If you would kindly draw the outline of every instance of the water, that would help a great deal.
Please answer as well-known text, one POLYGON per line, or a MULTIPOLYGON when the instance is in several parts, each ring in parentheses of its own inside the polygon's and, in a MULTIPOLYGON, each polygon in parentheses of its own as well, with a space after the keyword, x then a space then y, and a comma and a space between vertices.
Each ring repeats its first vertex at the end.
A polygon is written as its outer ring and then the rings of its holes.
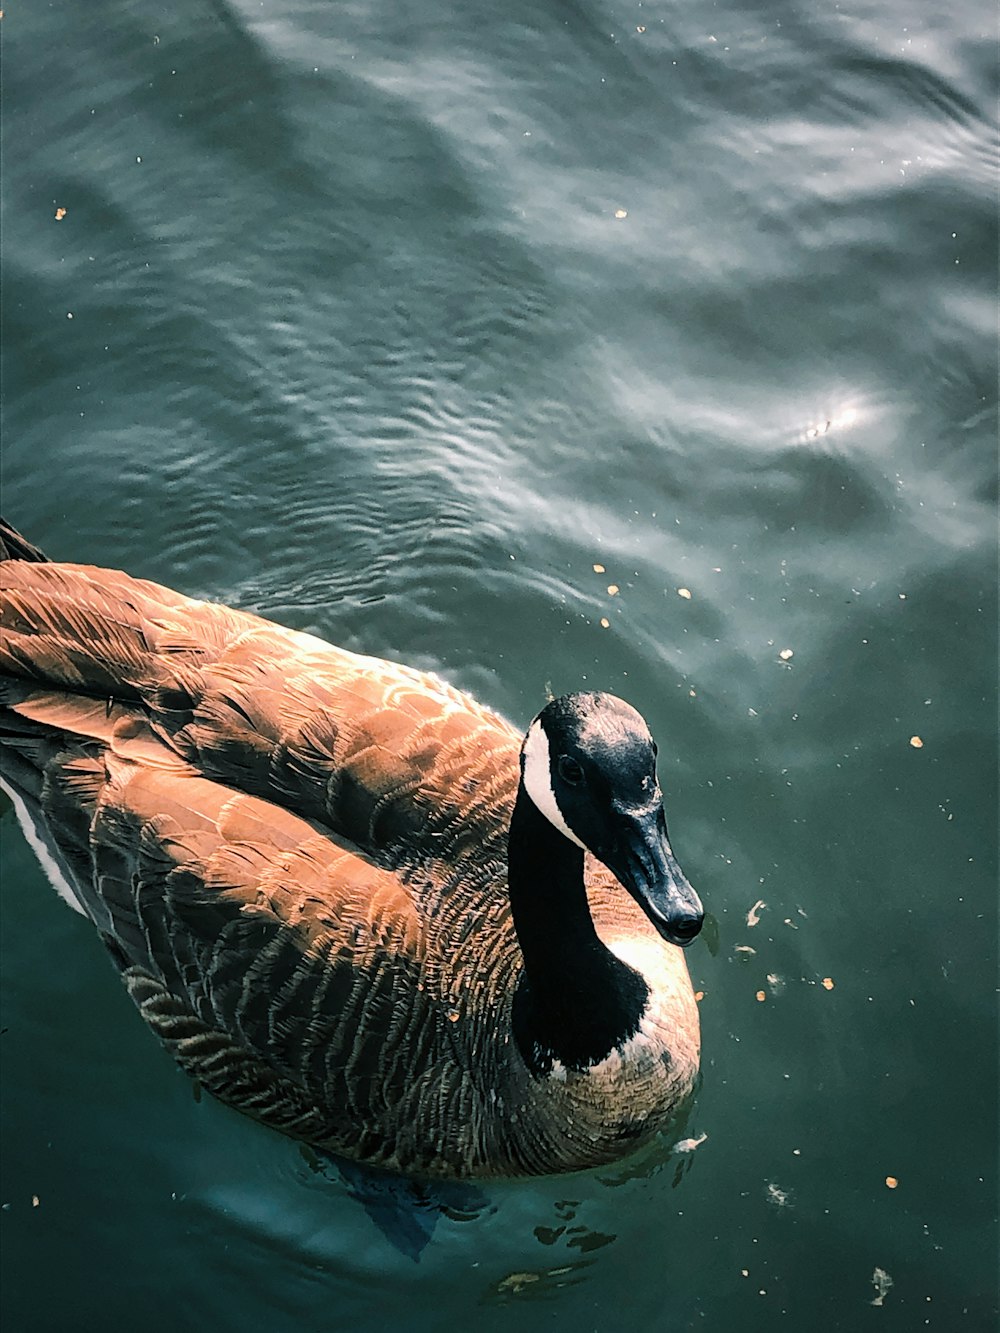
POLYGON ((5 264, 4 509, 53 556, 110 565, 261 612, 346 645, 434 669, 521 722, 554 690, 600 685, 635 701, 659 738, 674 844, 717 923, 718 948, 689 951, 704 1028, 704 1081, 686 1133, 708 1136, 689 1157, 657 1151, 612 1172, 490 1187, 481 1205, 440 1214, 418 1263, 391 1242, 333 1169, 207 1098, 199 1099, 140 1024, 86 926, 52 895, 6 812, 3 816, 3 1326, 16 1330, 454 1327, 605 1330, 627 1309, 635 1329, 994 1329, 997 1303, 996 742, 996 38, 982 6, 963 0, 930 18, 895 0, 825 6, 584 2, 420 4, 105 2, 11 7, 3 19, 5 264))

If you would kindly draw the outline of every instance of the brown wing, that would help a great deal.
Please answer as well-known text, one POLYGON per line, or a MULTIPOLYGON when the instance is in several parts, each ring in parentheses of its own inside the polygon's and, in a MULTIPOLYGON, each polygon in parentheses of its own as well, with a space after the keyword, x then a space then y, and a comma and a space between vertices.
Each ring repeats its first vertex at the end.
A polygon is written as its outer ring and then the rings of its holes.
POLYGON ((433 1171, 432 1147, 476 1120, 478 1076, 462 1053, 440 982, 450 945, 434 923, 423 921, 401 879, 298 815, 200 776, 159 742, 140 717, 119 704, 105 720, 102 705, 38 691, 10 699, 8 712, 22 721, 14 746, 38 765, 42 811, 75 873, 78 890, 144 1017, 184 1067, 218 1096, 281 1130, 399 1169, 433 1171), (426 1088, 438 1085, 442 1095, 429 1102, 426 1088))
POLYGON ((17 561, 0 563, 3 590, 0 671, 95 697, 141 703, 155 733, 203 774, 241 790, 266 797, 324 823, 389 866, 460 857, 464 848, 484 846, 504 857, 506 829, 516 787, 518 738, 506 722, 432 676, 376 659, 360 657, 241 612, 191 599, 114 571, 17 561))
POLYGON ((405 1169, 432 1169, 417 1147, 479 1133, 483 1088, 501 1055, 489 1050, 488 1033, 503 1024, 518 960, 506 896, 504 839, 517 776, 517 739, 507 726, 457 692, 418 672, 339 651, 251 616, 185 598, 124 575, 74 567, 4 562, 0 667, 7 672, 0 735, 25 780, 144 1016, 180 1059, 217 1094, 285 1130, 405 1169))

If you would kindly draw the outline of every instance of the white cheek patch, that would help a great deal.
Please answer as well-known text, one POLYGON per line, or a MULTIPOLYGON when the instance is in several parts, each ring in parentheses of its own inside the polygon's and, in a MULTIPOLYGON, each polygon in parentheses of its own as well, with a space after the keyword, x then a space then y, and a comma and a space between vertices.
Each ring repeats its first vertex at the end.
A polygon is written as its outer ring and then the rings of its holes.
POLYGON ((568 826, 558 806, 552 785, 548 739, 540 721, 536 720, 529 729, 524 746, 523 786, 527 794, 535 806, 555 828, 581 849, 586 850, 585 845, 568 826))

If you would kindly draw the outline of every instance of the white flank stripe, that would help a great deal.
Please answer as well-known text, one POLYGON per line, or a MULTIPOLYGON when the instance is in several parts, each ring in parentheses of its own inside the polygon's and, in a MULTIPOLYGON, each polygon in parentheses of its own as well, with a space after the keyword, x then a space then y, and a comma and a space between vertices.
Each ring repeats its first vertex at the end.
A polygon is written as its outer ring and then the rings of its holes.
POLYGON ((61 867, 40 834, 26 803, 19 793, 0 778, 0 786, 11 799, 17 819, 27 842, 36 856, 43 870, 61 898, 76 911, 86 917, 87 913, 78 901, 61 867))
POLYGON ((559 809, 552 785, 548 739, 540 721, 536 719, 529 729, 524 746, 524 761, 523 782, 526 793, 538 809, 557 830, 582 849, 586 850, 585 844, 570 829, 559 809))

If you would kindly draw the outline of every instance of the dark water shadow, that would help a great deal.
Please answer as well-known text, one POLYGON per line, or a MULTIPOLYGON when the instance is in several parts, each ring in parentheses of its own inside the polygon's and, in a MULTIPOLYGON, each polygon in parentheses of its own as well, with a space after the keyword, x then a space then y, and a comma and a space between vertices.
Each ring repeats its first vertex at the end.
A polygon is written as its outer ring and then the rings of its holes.
POLYGON ((422 1181, 399 1176, 338 1157, 302 1144, 299 1152, 310 1170, 325 1179, 343 1184, 349 1195, 359 1203, 384 1237, 405 1257, 417 1262, 433 1237, 439 1218, 443 1216, 453 1221, 473 1221, 487 1212, 496 1212, 496 1207, 482 1190, 470 1183, 449 1181, 422 1181))

